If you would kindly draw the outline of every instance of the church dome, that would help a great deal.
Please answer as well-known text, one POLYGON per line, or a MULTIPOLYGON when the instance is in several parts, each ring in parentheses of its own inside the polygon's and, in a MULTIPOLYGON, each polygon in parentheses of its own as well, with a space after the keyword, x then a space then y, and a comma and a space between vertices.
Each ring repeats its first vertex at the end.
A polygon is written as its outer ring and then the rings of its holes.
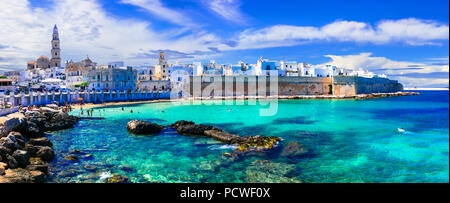
POLYGON ((49 60, 48 57, 44 56, 42 56, 37 59, 38 60, 49 60))

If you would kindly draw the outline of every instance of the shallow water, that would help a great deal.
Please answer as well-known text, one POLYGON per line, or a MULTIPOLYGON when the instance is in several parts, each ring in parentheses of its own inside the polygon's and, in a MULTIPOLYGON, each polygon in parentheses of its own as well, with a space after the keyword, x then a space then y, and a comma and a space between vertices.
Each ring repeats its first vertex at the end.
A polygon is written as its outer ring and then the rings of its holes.
POLYGON ((93 116, 103 116, 106 120, 82 120, 76 128, 52 133, 49 137, 53 142, 58 157, 51 165, 51 182, 105 182, 99 178, 107 173, 124 175, 134 182, 205 182, 209 183, 276 182, 449 182, 449 91, 423 91, 420 96, 412 96, 385 98, 368 100, 290 100, 278 101, 278 110, 276 116, 266 117, 260 116, 260 110, 268 107, 259 103, 255 105, 212 105, 213 100, 200 105, 173 103, 157 103, 125 106, 125 112, 119 107, 97 108, 93 116), (152 136, 133 136, 126 131, 126 123, 132 119, 141 119, 163 125, 167 125, 179 120, 191 120, 197 123, 214 125, 228 132, 243 135, 253 135, 278 136, 284 139, 277 148, 264 154, 250 154, 233 159, 221 156, 226 152, 233 152, 233 146, 229 146, 208 138, 178 135, 173 129, 166 128, 162 133, 152 136), (280 156, 280 152, 286 144, 293 141, 304 144, 309 151, 306 155, 295 158, 287 158, 280 156), (75 148, 93 156, 84 157, 80 154, 80 161, 72 163, 66 161, 62 158, 75 148), (405 128, 407 132, 403 135, 397 132, 397 128, 405 128))

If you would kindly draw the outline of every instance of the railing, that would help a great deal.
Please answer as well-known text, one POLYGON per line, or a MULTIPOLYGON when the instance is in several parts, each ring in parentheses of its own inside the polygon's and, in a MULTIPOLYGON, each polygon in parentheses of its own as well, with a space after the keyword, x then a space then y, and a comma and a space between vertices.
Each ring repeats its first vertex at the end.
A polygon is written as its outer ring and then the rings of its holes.
POLYGON ((122 91, 118 90, 116 91, 112 90, 113 91, 73 91, 61 92, 63 91, 55 92, 56 91, 41 93, 43 92, 32 92, 28 94, 21 93, 17 95, 13 93, 4 96, 4 101, 10 103, 15 106, 20 105, 26 106, 31 105, 43 105, 55 103, 63 104, 67 102, 68 103, 77 103, 81 102, 88 103, 100 103, 109 102, 130 101, 147 100, 166 99, 170 98, 170 92, 166 92, 152 91, 151 92, 145 91, 144 92, 140 91, 122 91))

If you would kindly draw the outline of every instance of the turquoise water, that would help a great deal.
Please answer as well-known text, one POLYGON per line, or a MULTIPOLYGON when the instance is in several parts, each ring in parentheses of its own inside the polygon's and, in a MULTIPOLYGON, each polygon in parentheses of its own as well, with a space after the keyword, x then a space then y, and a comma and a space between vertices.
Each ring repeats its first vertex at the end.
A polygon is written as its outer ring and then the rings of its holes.
POLYGON ((93 116, 104 116, 106 120, 82 120, 76 128, 52 133, 49 137, 53 142, 57 157, 51 167, 51 182, 104 182, 100 177, 109 174, 117 174, 129 177, 132 182, 196 183, 201 182, 211 183, 274 182, 369 182, 449 182, 449 91, 423 91, 420 96, 397 97, 367 100, 290 100, 278 101, 278 110, 275 116, 261 117, 259 111, 268 107, 259 103, 255 105, 212 105, 211 101, 201 105, 173 103, 157 103, 125 106, 125 112, 119 107, 97 108, 93 116), (211 124, 231 133, 242 135, 253 135, 278 136, 284 139, 274 151, 263 154, 250 154, 233 159, 221 156, 226 152, 233 152, 233 146, 223 144, 209 138, 195 137, 179 135, 173 129, 166 129, 160 134, 152 136, 133 136, 126 131, 126 123, 132 119, 141 119, 163 125, 167 125, 179 120, 191 120, 197 123, 211 124), (310 151, 306 155, 295 158, 287 158, 280 156, 280 152, 286 144, 292 141, 300 142, 310 151), (80 157, 80 161, 70 163, 62 158, 74 149, 93 155, 86 158, 80 157), (404 135, 397 132, 397 128, 403 128, 407 131, 404 135), (85 169, 91 167, 90 171, 85 169))

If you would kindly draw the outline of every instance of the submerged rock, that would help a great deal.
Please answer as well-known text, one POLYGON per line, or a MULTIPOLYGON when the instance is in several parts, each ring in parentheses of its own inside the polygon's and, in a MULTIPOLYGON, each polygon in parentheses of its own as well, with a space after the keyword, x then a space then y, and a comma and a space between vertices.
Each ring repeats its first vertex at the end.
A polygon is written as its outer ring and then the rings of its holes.
POLYGON ((290 164, 273 162, 266 160, 257 160, 252 163, 252 166, 248 167, 245 172, 247 176, 246 180, 250 183, 301 183, 301 181, 295 178, 288 177, 287 175, 295 170, 295 165, 290 164))
POLYGON ((137 120, 133 120, 127 123, 127 130, 132 133, 134 134, 141 135, 149 135, 157 133, 160 133, 163 129, 165 127, 156 124, 144 121, 137 120))
POLYGON ((285 146, 281 154, 281 156, 286 157, 295 157, 303 155, 307 153, 308 153, 308 149, 305 148, 304 145, 297 142, 291 142, 286 146, 285 146))
POLYGON ((129 178, 119 175, 113 175, 113 176, 106 179, 106 183, 127 183, 129 182, 129 178))
POLYGON ((65 160, 74 161, 78 161, 79 160, 77 155, 75 155, 71 154, 73 155, 68 155, 64 157, 65 160))

